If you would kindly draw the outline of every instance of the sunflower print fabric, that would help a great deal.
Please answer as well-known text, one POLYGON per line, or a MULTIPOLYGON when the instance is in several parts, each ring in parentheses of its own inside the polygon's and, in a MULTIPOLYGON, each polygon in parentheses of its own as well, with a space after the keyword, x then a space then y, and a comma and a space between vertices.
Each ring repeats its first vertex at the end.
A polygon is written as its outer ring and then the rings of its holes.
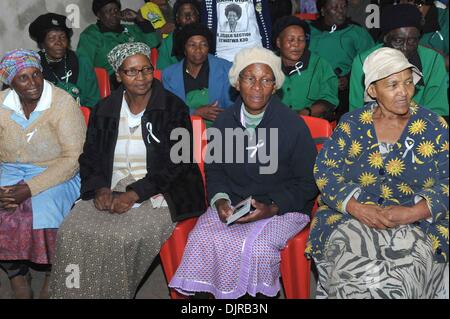
POLYGON ((448 126, 443 118, 428 110, 419 106, 411 107, 411 116, 398 142, 394 144, 384 159, 381 153, 372 120, 374 104, 372 104, 344 115, 332 136, 324 145, 317 158, 314 170, 316 183, 321 193, 318 210, 311 224, 310 236, 305 253, 319 260, 330 234, 341 224, 353 218, 350 214, 346 213, 343 205, 345 201, 356 189, 361 190, 357 200, 362 203, 371 204, 385 207, 395 205, 412 206, 420 200, 425 199, 431 212, 432 220, 428 221, 424 220, 415 223, 431 240, 434 252, 434 257, 437 262, 448 262, 449 228, 449 210, 448 206, 449 192, 449 153, 448 126))

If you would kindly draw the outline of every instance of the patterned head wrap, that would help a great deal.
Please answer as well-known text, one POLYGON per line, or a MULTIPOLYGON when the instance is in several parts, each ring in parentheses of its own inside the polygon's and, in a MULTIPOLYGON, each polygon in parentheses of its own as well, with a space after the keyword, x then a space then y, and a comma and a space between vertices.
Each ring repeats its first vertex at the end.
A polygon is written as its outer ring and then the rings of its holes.
POLYGON ((10 51, 5 54, 0 61, 0 81, 6 84, 6 85, 10 85, 17 73, 24 69, 33 67, 38 69, 42 71, 42 67, 40 62, 40 58, 39 54, 31 50, 25 49, 15 49, 17 50, 10 51))
POLYGON ((151 48, 147 45, 143 43, 139 42, 131 42, 127 43, 123 43, 118 45, 111 50, 107 57, 110 64, 116 73, 120 67, 125 60, 129 57, 137 54, 141 54, 150 57, 151 48))

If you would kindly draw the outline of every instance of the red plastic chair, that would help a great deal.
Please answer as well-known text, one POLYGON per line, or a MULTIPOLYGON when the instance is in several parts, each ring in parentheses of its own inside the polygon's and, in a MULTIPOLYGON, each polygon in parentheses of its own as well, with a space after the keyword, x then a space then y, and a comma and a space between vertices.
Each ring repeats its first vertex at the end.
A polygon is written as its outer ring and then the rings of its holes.
POLYGON ((88 124, 90 113, 90 109, 87 107, 81 106, 80 108, 84 116, 86 122, 86 126, 88 124))
MULTIPOLYGON (((309 225, 289 241, 281 253, 281 271, 283 284, 286 298, 290 299, 309 298, 310 282, 310 271, 311 263, 304 255, 304 251, 306 247, 306 242, 309 235, 309 225)), ((188 237, 189 233, 195 225, 197 218, 192 218, 178 223, 170 238, 163 245, 160 252, 161 261, 167 281, 170 282, 181 261, 188 237)), ((317 149, 320 150, 325 139, 331 136, 332 130, 328 121, 322 119, 306 116, 302 116, 311 132, 311 134, 316 143, 317 149)), ((204 179, 203 161, 198 161, 199 150, 195 149, 195 145, 201 145, 203 153, 206 146, 206 138, 201 134, 205 129, 205 125, 199 116, 191 116, 193 124, 194 136, 194 152, 204 179)), ((172 299, 185 299, 186 297, 180 294, 171 288, 170 293, 172 299)), ((316 202, 313 211, 316 211, 316 202)))
POLYGON ((161 70, 159 70, 155 69, 153 73, 153 77, 159 80, 160 82, 162 79, 162 74, 161 70))
MULTIPOLYGON (((170 282, 178 267, 181 261, 188 238, 190 232, 196 224, 198 218, 196 217, 179 222, 176 226, 168 240, 161 246, 160 255, 161 262, 166 278, 167 282, 170 282)), ((200 116, 191 116, 191 120, 193 128, 194 148, 194 157, 199 166, 205 186, 205 179, 203 155, 207 142, 204 133, 206 129, 205 123, 200 116)), ((184 295, 180 294, 173 289, 170 289, 170 295, 172 299, 187 299, 184 295)))
POLYGON ((302 20, 317 20, 318 16, 317 14, 313 13, 298 13, 294 15, 296 16, 302 20))
POLYGON ((156 68, 158 56, 158 50, 155 48, 151 48, 150 59, 151 62, 154 67, 155 68, 156 68))
MULTIPOLYGON (((309 224, 301 232, 288 241, 287 245, 281 252, 281 276, 286 299, 309 299, 310 295, 310 277, 311 261, 306 258, 304 254, 306 247, 307 240, 309 236, 309 224)), ((332 133, 332 128, 329 122, 323 119, 306 116, 302 116, 310 131, 313 139, 315 140, 317 150, 320 151, 326 139, 330 137, 332 133)), ((311 216, 311 219, 317 209, 317 201, 315 201, 311 216)))
POLYGON ((108 97, 111 93, 111 88, 109 75, 106 69, 98 67, 94 68, 100 92, 101 99, 102 98, 108 97))

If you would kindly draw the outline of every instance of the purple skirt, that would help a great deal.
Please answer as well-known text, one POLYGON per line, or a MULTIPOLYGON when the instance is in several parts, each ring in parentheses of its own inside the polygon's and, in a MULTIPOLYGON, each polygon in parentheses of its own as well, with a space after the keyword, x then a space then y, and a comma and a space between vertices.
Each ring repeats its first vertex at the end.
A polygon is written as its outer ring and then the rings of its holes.
POLYGON ((181 263, 169 285, 181 293, 187 295, 192 295, 196 292, 208 292, 218 299, 235 299, 248 294, 255 296, 259 293, 269 296, 276 296, 280 289, 280 252, 285 246, 287 241, 303 229, 309 221, 309 217, 304 214, 294 212, 246 224, 233 224, 229 226, 221 222, 216 211, 209 208, 206 213, 201 216, 189 236, 188 242, 181 263))
POLYGON ((56 229, 45 229, 33 230, 33 217, 31 199, 27 199, 13 211, 0 210, 0 260, 5 261, 23 260, 32 262, 38 264, 51 264, 54 256, 57 231, 56 229))

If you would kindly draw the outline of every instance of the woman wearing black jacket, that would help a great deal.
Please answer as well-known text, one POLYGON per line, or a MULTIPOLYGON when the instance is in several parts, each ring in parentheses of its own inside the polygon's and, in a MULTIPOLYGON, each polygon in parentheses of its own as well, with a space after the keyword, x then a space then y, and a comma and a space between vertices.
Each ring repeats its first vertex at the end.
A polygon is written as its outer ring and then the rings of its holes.
MULTIPOLYGON (((173 222, 202 214, 206 208, 201 174, 190 154, 188 163, 175 163, 171 157, 171 148, 179 141, 170 139, 171 131, 177 128, 183 128, 192 133, 188 107, 177 97, 164 89, 160 82, 153 79, 153 67, 149 60, 150 47, 142 43, 127 43, 116 46, 107 57, 115 70, 118 80, 123 85, 108 98, 100 102, 92 111, 83 153, 80 157, 81 193, 82 202, 78 203, 65 221, 58 234, 56 259, 51 282, 51 296, 55 298, 133 298, 140 282, 164 241, 170 236, 174 226, 173 222), (67 268, 69 264, 78 266, 82 275, 78 278, 79 290, 66 286, 67 268)), ((189 142, 192 150, 192 137, 189 142)))

